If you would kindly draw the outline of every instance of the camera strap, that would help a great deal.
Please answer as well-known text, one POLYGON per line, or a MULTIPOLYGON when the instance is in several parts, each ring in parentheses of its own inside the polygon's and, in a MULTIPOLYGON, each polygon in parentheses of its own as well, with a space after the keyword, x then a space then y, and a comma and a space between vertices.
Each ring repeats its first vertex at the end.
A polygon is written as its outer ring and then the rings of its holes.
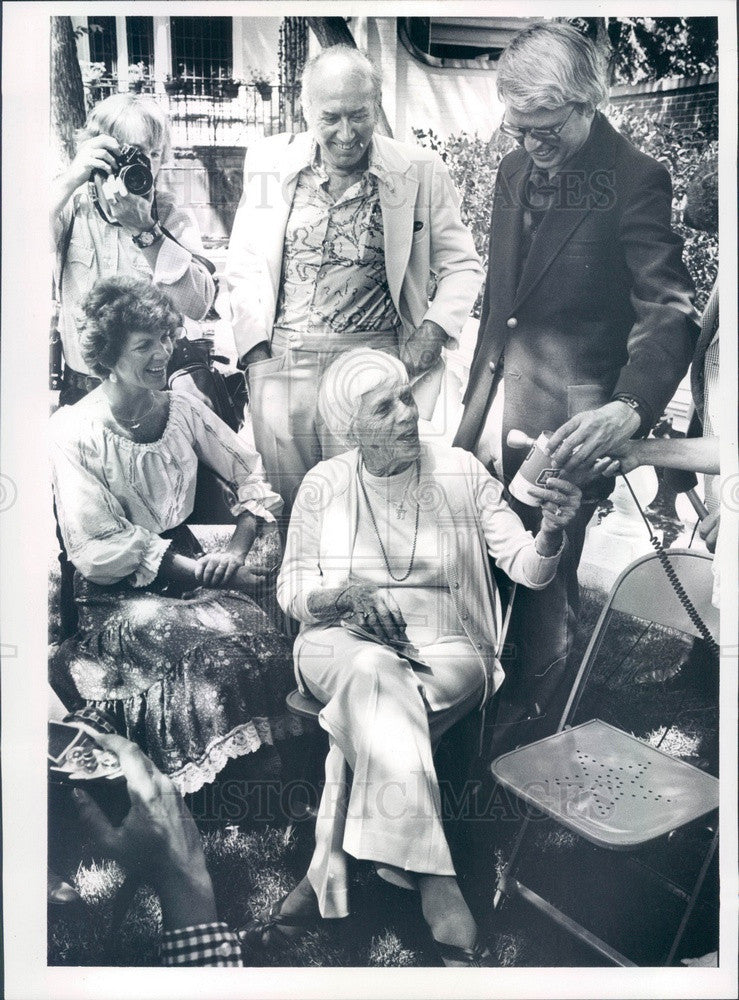
POLYGON ((108 217, 105 212, 101 204, 96 185, 92 177, 88 182, 88 192, 90 199, 101 217, 107 224, 119 227, 121 224, 117 221, 108 217))
POLYGON ((216 268, 212 261, 204 256, 193 251, 188 247, 184 246, 167 228, 163 226, 159 220, 159 215, 155 190, 152 205, 152 210, 155 220, 159 225, 164 235, 173 242, 184 248, 189 254, 207 270, 212 277, 216 273, 216 268))

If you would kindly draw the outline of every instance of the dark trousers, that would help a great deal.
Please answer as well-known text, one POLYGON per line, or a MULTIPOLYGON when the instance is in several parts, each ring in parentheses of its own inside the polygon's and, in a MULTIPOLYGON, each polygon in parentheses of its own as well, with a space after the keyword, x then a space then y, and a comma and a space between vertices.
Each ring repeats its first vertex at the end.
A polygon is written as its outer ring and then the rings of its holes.
MULTIPOLYGON (((518 585, 503 660, 506 678, 499 692, 496 722, 489 755, 491 760, 516 746, 530 743, 554 732, 560 720, 578 664, 572 654, 576 633, 579 609, 579 592, 577 570, 584 542, 585 530, 595 508, 595 503, 585 503, 566 530, 567 541, 554 579, 545 589, 537 591, 518 585)), ((508 502, 529 530, 536 535, 540 525, 540 509, 527 506, 507 495, 508 502)))

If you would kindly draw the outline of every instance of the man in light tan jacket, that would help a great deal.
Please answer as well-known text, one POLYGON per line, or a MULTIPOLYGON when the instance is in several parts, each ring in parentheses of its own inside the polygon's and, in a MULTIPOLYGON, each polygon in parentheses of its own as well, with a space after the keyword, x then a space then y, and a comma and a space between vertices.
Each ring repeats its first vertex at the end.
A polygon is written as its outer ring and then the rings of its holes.
POLYGON ((303 80, 303 104, 309 132, 277 135, 255 145, 246 155, 243 194, 231 235, 226 272, 237 351, 248 376, 255 441, 271 484, 283 496, 288 512, 304 474, 319 461, 343 450, 315 410, 321 375, 338 354, 357 346, 376 346, 402 358, 413 381, 422 416, 431 416, 443 373, 442 348, 454 346, 477 295, 483 275, 471 235, 460 219, 458 196, 444 164, 436 153, 378 135, 375 131, 381 99, 381 80, 373 64, 357 50, 335 45, 308 62, 303 80), (428 300, 433 277, 436 286, 432 299, 428 300))

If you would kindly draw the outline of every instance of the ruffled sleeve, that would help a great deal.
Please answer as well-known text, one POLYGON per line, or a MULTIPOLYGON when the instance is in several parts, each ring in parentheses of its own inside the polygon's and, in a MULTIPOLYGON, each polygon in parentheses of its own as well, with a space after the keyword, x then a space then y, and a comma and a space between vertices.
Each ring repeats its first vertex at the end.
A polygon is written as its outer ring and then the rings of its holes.
POLYGON ((50 455, 59 523, 69 558, 82 575, 96 584, 110 585, 127 578, 136 587, 146 586, 155 579, 162 559, 170 543, 151 531, 131 523, 126 517, 122 506, 95 470, 96 452, 93 439, 78 433, 79 421, 72 408, 64 408, 50 420, 50 455))
POLYGON ((283 508, 282 498, 274 492, 266 479, 261 456, 227 425, 206 405, 189 393, 173 394, 172 403, 180 417, 187 425, 193 448, 198 458, 231 485, 235 495, 235 502, 229 507, 234 517, 246 511, 272 524, 283 508))

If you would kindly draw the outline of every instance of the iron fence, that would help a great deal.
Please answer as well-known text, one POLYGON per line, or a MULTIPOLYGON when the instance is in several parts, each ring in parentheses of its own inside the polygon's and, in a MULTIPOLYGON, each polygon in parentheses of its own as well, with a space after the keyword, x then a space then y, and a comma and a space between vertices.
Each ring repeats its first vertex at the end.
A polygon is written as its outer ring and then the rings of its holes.
MULTIPOLYGON (((300 104, 300 87, 237 82, 233 80, 182 77, 160 83, 147 78, 128 85, 130 91, 151 95, 164 106, 170 120, 173 146, 209 145, 246 146, 255 139, 285 131, 302 131, 305 127, 300 104)), ((116 78, 106 78, 86 83, 88 109, 120 89, 116 78)))

